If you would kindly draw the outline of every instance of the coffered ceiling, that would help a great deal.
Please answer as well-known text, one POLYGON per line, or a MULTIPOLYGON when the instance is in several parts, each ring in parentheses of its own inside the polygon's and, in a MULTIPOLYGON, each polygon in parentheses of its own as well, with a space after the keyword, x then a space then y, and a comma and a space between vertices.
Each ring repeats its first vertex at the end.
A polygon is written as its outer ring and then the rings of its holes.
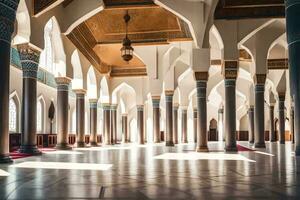
POLYGON ((123 18, 127 11, 131 18, 128 27, 128 36, 133 43, 133 47, 137 45, 147 45, 168 44, 175 41, 191 41, 192 37, 187 24, 172 13, 156 5, 151 0, 113 0, 105 0, 105 9, 84 22, 74 29, 68 36, 68 37, 74 44, 89 60, 101 73, 115 72, 110 75, 115 76, 128 75, 128 69, 136 69, 136 76, 147 75, 146 68, 142 60, 134 56, 133 60, 128 63, 122 60, 120 51, 123 38, 125 38, 126 26, 123 18), (126 73, 120 73, 120 70, 126 70, 126 73))

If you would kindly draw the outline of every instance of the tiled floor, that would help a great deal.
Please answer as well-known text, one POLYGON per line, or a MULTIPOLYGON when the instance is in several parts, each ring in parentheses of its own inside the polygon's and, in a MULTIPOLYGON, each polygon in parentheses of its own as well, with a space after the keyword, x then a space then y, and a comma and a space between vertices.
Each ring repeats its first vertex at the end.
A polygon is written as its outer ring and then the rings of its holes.
MULTIPOLYGON (((173 148, 167 148, 162 145, 125 145, 83 149, 67 152, 60 151, 44 154, 40 157, 32 157, 18 160, 12 165, 0 165, 0 199, 20 199, 24 200, 45 199, 98 199, 102 187, 101 199, 182 199, 186 200, 197 199, 279 199, 300 199, 300 158, 295 158, 291 150, 293 146, 289 143, 283 145, 267 143, 267 149, 262 151, 249 151, 236 154, 226 154, 222 152, 223 147, 221 143, 209 143, 209 148, 213 151, 209 154, 204 153, 198 154, 193 152, 194 145, 179 145, 173 148)), ((248 143, 239 143, 245 146, 248 143)))

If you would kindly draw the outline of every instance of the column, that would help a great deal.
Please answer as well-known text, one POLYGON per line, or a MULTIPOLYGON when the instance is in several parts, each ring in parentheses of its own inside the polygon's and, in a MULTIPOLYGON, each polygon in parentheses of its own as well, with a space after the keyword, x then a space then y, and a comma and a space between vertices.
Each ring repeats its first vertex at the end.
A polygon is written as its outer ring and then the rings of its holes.
POLYGON ((77 147, 85 147, 85 119, 85 98, 86 90, 82 89, 73 90, 73 91, 76 95, 76 143, 77 147))
POLYGON ((208 76, 208 72, 195 72, 196 85, 197 93, 197 146, 196 151, 199 152, 206 152, 208 151, 207 140, 208 142, 207 133, 207 99, 206 95, 208 76))
POLYGON ((269 136, 270 142, 275 142, 276 140, 275 129, 274 114, 274 105, 270 105, 269 107, 269 111, 270 125, 270 131, 269 136))
POLYGON ((182 143, 188 143, 187 134, 187 109, 181 109, 181 117, 182 115, 181 120, 182 136, 182 140, 181 138, 182 143))
POLYGON ((294 120, 295 148, 295 155, 300 157, 300 83, 299 79, 300 73, 300 67, 299 69, 300 63, 299 57, 300 47, 300 19, 299 21, 300 13, 299 14, 300 6, 300 0, 286 0, 286 16, 287 36, 289 52, 289 68, 290 76, 291 94, 293 98, 294 102, 294 114, 295 122, 294 120))
POLYGON ((194 143, 197 143, 197 124, 198 126, 197 121, 197 112, 198 114, 197 109, 194 109, 193 112, 193 127, 194 139, 194 143))
POLYGON ((90 142, 91 146, 98 146, 97 139, 97 107, 98 99, 91 99, 89 100, 90 112, 90 142))
POLYGON ((112 105, 111 108, 111 143, 113 144, 117 144, 117 105, 112 105))
POLYGON ((278 116, 279 128, 279 138, 280 144, 285 144, 285 93, 281 93, 283 94, 278 94, 278 112, 279 112, 278 114, 279 118, 278 116))
POLYGON ((18 45, 18 49, 22 66, 23 76, 22 101, 22 109, 21 113, 22 113, 21 121, 22 137, 21 144, 19 152, 34 155, 39 155, 42 153, 38 149, 36 143, 36 137, 37 109, 36 111, 37 105, 37 75, 40 52, 36 50, 27 44, 18 45))
POLYGON ((122 132, 124 139, 125 143, 130 143, 130 141, 128 131, 128 118, 127 114, 122 114, 122 132))
POLYGON ((65 150, 69 150, 73 148, 68 144, 68 137, 69 125, 68 121, 69 117, 69 86, 71 81, 72 80, 66 77, 57 77, 55 79, 57 86, 57 144, 56 148, 58 149, 65 150))
POLYGON ((103 140, 105 145, 110 145, 111 143, 111 134, 110 127, 111 129, 110 121, 111 117, 110 119, 110 111, 111 107, 110 104, 104 104, 102 105, 103 109, 103 132, 104 140, 103 140))
POLYGON ((139 144, 145 144, 144 126, 144 106, 142 105, 138 105, 137 108, 137 131, 139 138, 139 144))
POLYGON ((0 56, 1 60, 0 65, 1 69, 0 78, 0 108, 1 106, 0 113, 0 163, 8 163, 13 162, 9 156, 9 96, 9 91, 10 69, 10 63, 11 41, 12 33, 14 32, 14 28, 16 12, 18 6, 19 0, 12 0, 10 1, 1 1, 0 8, 1 12, 0 13, 0 56))
POLYGON ((292 143, 294 144, 295 142, 294 127, 294 107, 291 107, 290 114, 290 131, 292 139, 292 143))
POLYGON ((154 139, 154 143, 159 143, 161 142, 160 131, 160 97, 158 96, 154 96, 156 97, 152 97, 153 111, 153 129, 154 139))
POLYGON ((238 70, 238 61, 225 61, 224 64, 223 73, 225 80, 225 103, 224 107, 225 111, 225 150, 228 151, 237 151, 236 138, 236 81, 238 70))
POLYGON ((173 108, 173 136, 174 136, 173 138, 174 144, 178 144, 178 107, 179 107, 178 105, 174 105, 173 108))
POLYGON ((222 108, 221 107, 218 111, 218 141, 225 141, 224 125, 224 109, 222 108))
POLYGON ((173 96, 174 92, 172 91, 165 91, 166 110, 166 146, 174 146, 173 137, 173 110, 173 96))
POLYGON ((255 136, 254 141, 255 139, 254 147, 257 148, 265 148, 265 126, 264 107, 264 102, 265 104, 264 95, 265 85, 266 75, 264 74, 257 74, 254 76, 255 88, 255 99, 254 118, 254 132, 255 136))
POLYGON ((248 136, 249 134, 248 140, 250 144, 254 144, 254 106, 251 105, 248 110, 248 123, 249 131, 248 136))

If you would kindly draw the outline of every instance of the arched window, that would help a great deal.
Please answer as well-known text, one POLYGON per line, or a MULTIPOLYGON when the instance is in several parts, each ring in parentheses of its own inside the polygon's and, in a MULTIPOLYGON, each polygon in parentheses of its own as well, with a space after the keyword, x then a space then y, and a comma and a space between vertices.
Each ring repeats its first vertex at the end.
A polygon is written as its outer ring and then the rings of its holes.
POLYGON ((9 131, 12 132, 17 132, 17 107, 14 99, 12 97, 9 102, 9 131))
POLYGON ((37 132, 40 133, 42 132, 43 126, 43 112, 42 105, 41 101, 38 101, 37 104, 37 132))

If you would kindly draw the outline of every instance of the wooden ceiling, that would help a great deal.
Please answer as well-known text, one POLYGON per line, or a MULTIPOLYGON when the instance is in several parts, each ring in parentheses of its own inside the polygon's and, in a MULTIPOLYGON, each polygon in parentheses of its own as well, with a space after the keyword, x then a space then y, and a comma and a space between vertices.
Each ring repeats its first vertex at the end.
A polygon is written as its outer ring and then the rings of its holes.
POLYGON ((137 73, 132 75, 140 76, 141 74, 146 75, 146 66, 141 60, 136 57, 131 61, 127 63, 121 59, 121 52, 120 52, 122 41, 125 36, 126 28, 123 18, 127 10, 131 18, 128 27, 128 36, 131 40, 133 44, 133 47, 137 45, 147 45, 168 44, 175 41, 191 41, 192 37, 187 24, 172 13, 156 5, 150 0, 105 0, 105 9, 84 22, 75 28, 68 36, 68 37, 74 44, 89 60, 101 73, 106 73, 111 72, 111 76, 115 76, 128 75, 127 71, 132 68, 132 72, 136 71, 137 73), (126 70, 126 73, 120 72, 120 70, 126 70), (141 69, 143 69, 144 73, 141 73, 141 69))
POLYGON ((263 18, 281 18, 285 17, 285 7, 284 0, 219 0, 215 13, 215 19, 242 19, 263 18))

